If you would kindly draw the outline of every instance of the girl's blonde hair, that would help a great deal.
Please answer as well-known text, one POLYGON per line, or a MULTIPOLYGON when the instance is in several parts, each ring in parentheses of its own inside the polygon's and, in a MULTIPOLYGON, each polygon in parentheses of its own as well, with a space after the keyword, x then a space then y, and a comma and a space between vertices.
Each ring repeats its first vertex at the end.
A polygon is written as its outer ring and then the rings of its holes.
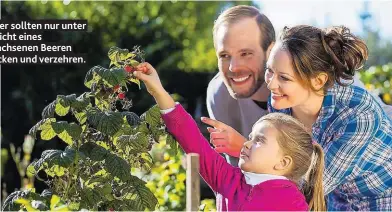
POLYGON ((278 133, 277 141, 284 153, 293 158, 293 164, 289 174, 286 177, 294 181, 299 185, 302 184, 302 190, 309 204, 310 210, 319 211, 325 211, 326 207, 324 198, 323 183, 322 181, 324 168, 324 154, 321 146, 313 141, 311 135, 302 123, 290 116, 282 113, 271 113, 264 116, 257 121, 255 125, 262 122, 267 122, 277 129, 278 133))

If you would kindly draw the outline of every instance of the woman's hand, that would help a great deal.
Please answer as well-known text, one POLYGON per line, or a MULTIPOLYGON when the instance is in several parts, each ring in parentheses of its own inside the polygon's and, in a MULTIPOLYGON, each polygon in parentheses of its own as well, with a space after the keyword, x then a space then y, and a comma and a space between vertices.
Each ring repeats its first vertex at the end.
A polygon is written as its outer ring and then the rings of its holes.
POLYGON ((137 71, 134 72, 134 76, 145 83, 146 86, 148 91, 154 98, 161 110, 163 110, 175 107, 175 103, 171 96, 169 95, 163 87, 157 72, 150 64, 145 62, 140 64, 136 67, 137 71))
POLYGON ((215 128, 209 127, 207 128, 210 134, 210 141, 214 146, 216 151, 220 153, 225 153, 230 155, 234 157, 240 157, 240 152, 246 140, 241 134, 231 127, 221 122, 206 117, 202 117, 201 120, 204 123, 214 127, 215 128))

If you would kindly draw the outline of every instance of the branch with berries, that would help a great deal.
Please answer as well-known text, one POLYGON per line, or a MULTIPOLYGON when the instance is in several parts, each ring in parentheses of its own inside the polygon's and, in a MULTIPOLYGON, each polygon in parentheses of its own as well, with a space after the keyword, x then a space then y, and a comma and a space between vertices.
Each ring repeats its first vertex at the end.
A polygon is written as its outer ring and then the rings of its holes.
MULTIPOLYGON (((136 83, 140 87, 140 82, 133 74, 140 62, 144 62, 143 53, 137 46, 131 53, 130 50, 113 47, 107 52, 111 62, 108 68, 94 66, 87 73, 83 84, 91 90, 78 96, 74 94, 68 95, 58 95, 56 99, 44 108, 42 114, 42 120, 30 129, 29 133, 34 139, 39 135, 41 140, 51 140, 56 137, 68 146, 63 150, 45 150, 39 159, 34 161, 27 167, 26 174, 30 177, 35 177, 42 180, 38 173, 46 173, 45 181, 50 189, 45 191, 40 195, 31 190, 22 192, 18 191, 14 192, 7 197, 3 203, 2 210, 8 211, 19 210, 48 210, 54 208, 50 205, 52 197, 58 195, 61 199, 61 204, 57 205, 74 211, 83 209, 96 211, 100 210, 107 211, 108 209, 134 211, 155 210, 157 203, 157 197, 145 186, 146 182, 131 174, 131 169, 137 169, 149 171, 153 165, 152 157, 149 152, 154 144, 162 141, 171 147, 170 151, 177 152, 178 145, 173 136, 169 134, 161 118, 159 108, 155 105, 140 116, 128 110, 132 105, 132 101, 126 97, 129 84, 136 83), (69 115, 74 116, 70 119, 64 117, 69 115), (119 102, 123 108, 117 107, 119 102), (50 195, 46 194, 50 191, 50 195)), ((147 71, 141 67, 140 71, 147 71)))

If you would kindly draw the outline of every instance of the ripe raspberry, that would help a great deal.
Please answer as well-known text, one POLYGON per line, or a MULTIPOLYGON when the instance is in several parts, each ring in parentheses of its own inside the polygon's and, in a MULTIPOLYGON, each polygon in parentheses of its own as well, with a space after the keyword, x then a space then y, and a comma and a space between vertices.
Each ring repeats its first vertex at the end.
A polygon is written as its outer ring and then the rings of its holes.
POLYGON ((124 99, 125 97, 125 93, 119 93, 118 96, 119 99, 124 99))
POLYGON ((129 73, 129 72, 133 72, 135 70, 130 66, 125 66, 124 69, 125 71, 129 73))
POLYGON ((147 67, 143 66, 139 68, 138 71, 142 71, 142 73, 147 73, 148 69, 147 67))

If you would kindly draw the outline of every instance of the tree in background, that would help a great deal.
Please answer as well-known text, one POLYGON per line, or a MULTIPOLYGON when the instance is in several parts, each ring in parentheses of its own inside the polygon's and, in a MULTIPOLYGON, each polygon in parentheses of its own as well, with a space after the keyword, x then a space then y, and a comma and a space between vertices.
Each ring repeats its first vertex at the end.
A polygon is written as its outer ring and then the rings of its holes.
POLYGON ((369 10, 369 2, 365 1, 363 4, 363 9, 360 13, 360 17, 364 34, 363 38, 368 47, 369 51, 369 58, 366 63, 363 71, 360 73, 361 79, 364 83, 366 87, 369 91, 379 95, 382 100, 387 104, 392 104, 392 41, 387 39, 383 39, 380 35, 379 29, 375 29, 373 20, 372 19, 372 15, 369 10))

